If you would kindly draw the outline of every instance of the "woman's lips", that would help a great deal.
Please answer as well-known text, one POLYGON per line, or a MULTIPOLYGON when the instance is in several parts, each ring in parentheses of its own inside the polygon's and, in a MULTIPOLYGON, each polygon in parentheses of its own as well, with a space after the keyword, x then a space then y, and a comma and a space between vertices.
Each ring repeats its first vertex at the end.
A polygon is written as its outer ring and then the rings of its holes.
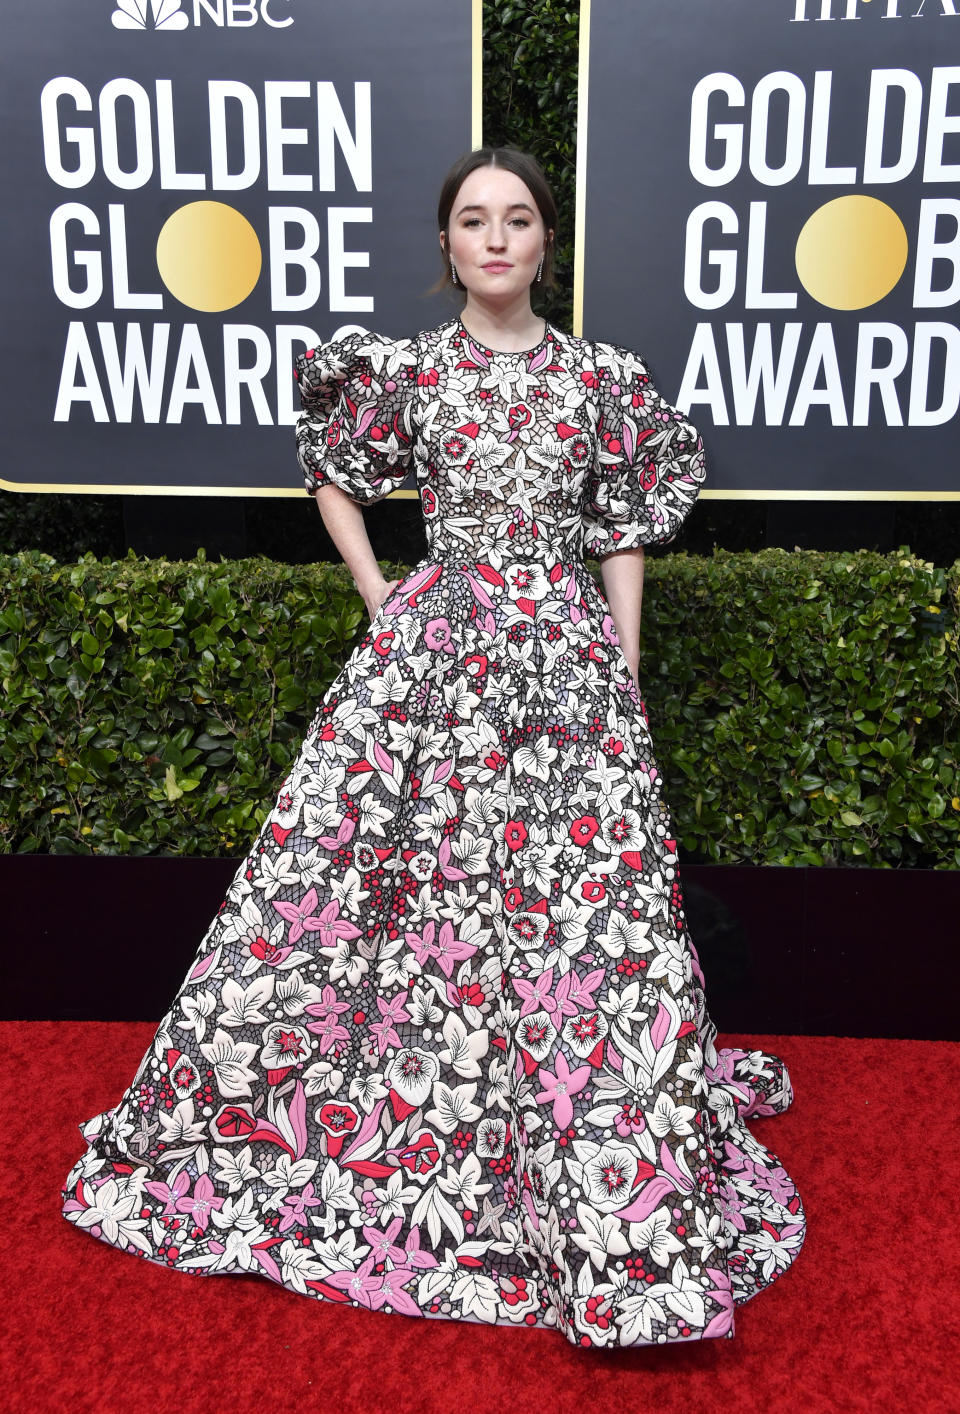
POLYGON ((482 268, 495 273, 504 271, 514 268, 506 262, 491 262, 484 265, 482 268))

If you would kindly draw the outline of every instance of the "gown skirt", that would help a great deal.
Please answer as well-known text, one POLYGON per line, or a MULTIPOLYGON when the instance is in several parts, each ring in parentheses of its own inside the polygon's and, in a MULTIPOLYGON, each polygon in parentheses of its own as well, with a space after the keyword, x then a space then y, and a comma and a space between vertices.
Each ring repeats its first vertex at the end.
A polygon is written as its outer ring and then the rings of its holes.
POLYGON ((357 333, 299 356, 298 454, 307 491, 330 482, 368 505, 416 470, 429 552, 390 593, 317 707, 298 754, 131 1083, 116 1105, 80 1126, 86 1147, 64 1183, 63 1214, 75 1226, 120 1250, 192 1275, 255 1273, 305 1297, 420 1317, 553 1329, 578 1346, 615 1347, 733 1336, 735 1307, 768 1287, 798 1256, 806 1223, 792 1179, 746 1122, 785 1111, 794 1095, 784 1062, 759 1050, 717 1049, 698 957, 685 920, 676 842, 643 702, 619 645, 610 607, 583 559, 672 539, 703 484, 703 448, 694 428, 661 398, 636 354, 546 328, 538 348, 507 354, 476 344, 459 318, 409 340, 357 333))

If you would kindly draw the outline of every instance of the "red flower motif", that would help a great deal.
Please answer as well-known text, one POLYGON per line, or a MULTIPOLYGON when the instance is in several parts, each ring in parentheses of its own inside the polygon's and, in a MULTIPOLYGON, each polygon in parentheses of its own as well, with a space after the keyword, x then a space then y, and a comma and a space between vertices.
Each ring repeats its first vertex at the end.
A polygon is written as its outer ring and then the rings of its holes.
POLYGON ((329 1102, 321 1106, 317 1114, 318 1120, 327 1133, 338 1137, 352 1132, 357 1126, 359 1122, 359 1116, 357 1110, 351 1105, 341 1103, 329 1102))
POLYGON ((215 1126, 222 1138, 238 1138, 247 1136, 257 1128, 257 1119, 246 1107, 229 1105, 224 1107, 216 1117, 215 1126))
POLYGON ((585 816, 577 817, 571 824, 569 832, 574 843, 584 849, 589 844, 599 830, 599 823, 595 816, 585 816))
POLYGON ((426 1130, 415 1141, 401 1149, 388 1151, 399 1159, 400 1165, 412 1173, 427 1174, 440 1163, 440 1151, 438 1143, 434 1135, 426 1130))
POLYGON ((525 824, 521 821, 511 821, 507 822, 505 833, 505 840, 509 849, 515 851, 523 847, 526 842, 528 834, 525 824))

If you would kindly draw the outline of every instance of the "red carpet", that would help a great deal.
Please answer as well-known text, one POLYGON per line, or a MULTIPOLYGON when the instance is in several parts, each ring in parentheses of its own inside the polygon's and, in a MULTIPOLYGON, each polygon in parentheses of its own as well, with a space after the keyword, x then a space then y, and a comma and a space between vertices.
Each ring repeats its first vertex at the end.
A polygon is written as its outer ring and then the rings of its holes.
POLYGON ((433 1322, 309 1302, 256 1278, 182 1276, 120 1254, 70 1227, 60 1216, 60 1184, 84 1146, 75 1125, 117 1101, 156 1029, 153 1024, 36 1022, 4 1024, 3 1123, 7 1139, 5 1205, 7 1396, 15 1385, 15 1409, 200 1414, 328 1410, 343 1414, 446 1414, 468 1405, 472 1414, 624 1414, 692 1408, 736 1414, 870 1410, 885 1414, 901 1405, 922 1414, 960 1410, 960 1239, 956 1216, 960 1179, 956 1125, 958 1045, 930 1042, 724 1035, 720 1043, 756 1045, 784 1057, 798 1096, 786 1115, 751 1122, 751 1129, 780 1155, 803 1195, 810 1231, 794 1270, 736 1313, 736 1339, 683 1348, 647 1348, 610 1354, 577 1350, 552 1333, 433 1322))

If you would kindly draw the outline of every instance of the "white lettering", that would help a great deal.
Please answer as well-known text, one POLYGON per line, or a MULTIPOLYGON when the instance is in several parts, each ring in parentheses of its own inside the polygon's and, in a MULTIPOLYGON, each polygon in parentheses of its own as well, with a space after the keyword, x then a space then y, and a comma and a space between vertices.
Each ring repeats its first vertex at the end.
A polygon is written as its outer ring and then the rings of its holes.
POLYGON ((848 426, 838 360, 831 326, 827 323, 818 323, 815 328, 789 421, 790 426, 805 425, 811 405, 826 405, 829 409, 833 426, 848 426), (817 381, 822 369, 825 385, 818 387, 817 381))
POLYGON ((348 296, 345 291, 345 270, 350 267, 369 267, 370 259, 368 252, 346 252, 344 244, 346 223, 373 222, 372 208, 329 207, 328 212, 327 234, 329 289, 329 308, 331 312, 372 312, 374 308, 373 296, 348 296))
POLYGON ((705 186, 721 186, 732 180, 740 170, 743 152, 743 123, 714 123, 711 130, 709 123, 709 99, 715 92, 725 95, 730 106, 743 108, 745 101, 745 91, 739 80, 729 73, 715 73, 704 76, 694 87, 691 97, 689 156, 689 169, 695 180, 705 186), (707 145, 709 137, 723 145, 723 157, 720 167, 709 167, 707 160, 707 145))
MULTIPOLYGON (((294 347, 299 352, 312 348, 321 341, 315 330, 308 326, 290 325, 278 325, 276 330, 277 426, 292 426, 296 422, 300 409, 296 383, 293 376, 294 360, 294 347)), ((341 337, 340 331, 336 331, 333 338, 341 337)))
POLYGON ((83 289, 74 289, 70 282, 71 256, 67 241, 67 224, 77 222, 86 236, 100 236, 100 223, 94 212, 87 206, 77 203, 66 203, 55 209, 50 218, 51 268, 54 293, 61 304, 74 309, 90 308, 101 298, 103 291, 102 257, 100 250, 72 251, 74 266, 87 272, 83 289))
POLYGON ((199 403, 202 407, 208 425, 220 425, 222 421, 197 324, 189 323, 184 326, 176 366, 174 371, 166 420, 169 424, 181 424, 184 406, 188 403, 199 403), (196 375, 195 383, 189 383, 191 371, 196 375))
POLYGON ((141 85, 131 80, 119 78, 108 82, 101 91, 99 98, 99 118, 101 142, 101 161, 104 174, 111 183, 122 190, 134 190, 146 185, 153 173, 152 129, 149 97, 141 85), (120 163, 116 105, 119 99, 128 99, 132 106, 133 122, 132 133, 135 148, 136 164, 129 172, 120 163))
POLYGON ((243 82, 227 80, 209 80, 208 85, 208 99, 211 154, 211 186, 222 191, 247 189, 256 182, 260 174, 261 165, 258 103, 255 93, 243 82), (226 108, 228 98, 240 104, 241 128, 240 150, 243 156, 243 166, 239 172, 231 172, 229 168, 229 154, 237 152, 237 143, 228 144, 226 108))
POLYGON ((870 405, 872 389, 876 387, 879 392, 887 426, 902 426, 903 422, 895 381, 905 368, 909 353, 907 334, 900 326, 887 322, 861 323, 858 332, 852 422, 852 426, 867 426, 870 422, 870 405), (885 364, 877 365, 874 361, 875 344, 882 340, 890 345, 890 358, 885 364))
POLYGON ((831 71, 817 71, 815 75, 811 111, 809 174, 809 184, 854 184, 857 179, 857 167, 828 167, 827 154, 831 100, 832 76, 831 71))
POLYGON ((100 384, 96 367, 83 324, 78 321, 72 321, 68 329, 55 408, 53 418, 54 422, 66 422, 70 420, 72 407, 76 403, 89 403, 95 423, 109 422, 109 414, 100 384))
POLYGON ((273 353, 269 339, 265 332, 251 324, 225 324, 223 328, 224 346, 224 376, 226 424, 238 425, 242 422, 240 392, 241 385, 247 388, 258 425, 273 426, 273 420, 263 388, 263 381, 270 371, 273 353), (254 362, 252 367, 243 367, 240 358, 240 346, 243 342, 254 346, 254 362))
POLYGON ((697 323, 676 402, 677 409, 688 415, 695 403, 709 406, 714 426, 727 426, 729 421, 722 379, 712 326, 708 323, 697 323), (698 382, 702 371, 706 378, 706 385, 702 388, 698 382))
POLYGON ((751 202, 747 244, 745 308, 754 309, 797 308, 797 292, 783 292, 763 291, 764 256, 766 241, 766 202, 751 202))
POLYGON ((795 179, 802 167, 806 98, 804 84, 798 76, 788 71, 777 71, 761 78, 754 91, 751 110, 748 166, 755 179, 770 187, 784 185, 795 179), (784 93, 787 99, 787 117, 782 164, 778 167, 768 163, 770 135, 770 102, 773 95, 784 93))
POLYGON ((944 141, 947 135, 960 133, 960 113, 947 114, 950 87, 960 84, 960 67, 937 67, 932 70, 931 76, 923 182, 943 181, 952 182, 960 181, 960 163, 943 163, 944 141))
POLYGON ((724 235, 737 235, 739 226, 736 212, 726 203, 712 201, 703 203, 692 210, 687 218, 684 275, 684 293, 690 303, 700 309, 717 309, 728 303, 735 293, 737 273, 737 252, 731 249, 710 250, 705 262, 718 270, 717 288, 712 291, 705 291, 702 284, 704 226, 709 221, 717 221, 724 235))
POLYGON ((960 200, 948 198, 929 198, 921 200, 916 246, 915 276, 913 302, 916 308, 944 308, 955 304, 960 297, 960 200), (950 265, 952 274, 948 284, 943 289, 933 289, 933 268, 936 261, 944 261, 950 265), (949 239, 937 242, 936 234, 938 221, 941 216, 953 221, 954 231, 949 239))
POLYGON ((955 325, 943 322, 917 323, 914 340, 914 352, 908 415, 910 426, 934 426, 946 424, 955 416, 960 406, 960 329, 955 325), (941 341, 945 346, 943 390, 940 406, 932 409, 927 406, 929 390, 931 353, 935 341, 941 341))
POLYGON ((372 190, 372 139, 371 86, 369 82, 357 82, 354 86, 354 128, 350 129, 332 82, 322 81, 317 84, 318 139, 318 191, 336 191, 335 137, 340 146, 355 188, 359 192, 372 190))
POLYGON ((105 322, 97 323, 115 420, 119 423, 130 423, 133 419, 134 394, 138 397, 144 423, 159 424, 170 326, 164 322, 153 325, 150 363, 147 363, 141 324, 126 324, 123 366, 121 370, 116 325, 105 322))
POLYGON ((249 27, 256 24, 258 16, 256 6, 253 0, 227 0, 227 22, 229 27, 249 27))
POLYGON ((768 426, 781 426, 796 359, 801 329, 801 323, 791 321, 784 323, 779 357, 775 367, 772 344, 772 327, 770 323, 760 323, 756 328, 749 370, 746 365, 744 327, 742 323, 727 324, 726 329, 732 391, 737 425, 748 426, 753 424, 758 393, 763 388, 761 422, 768 426))
POLYGON ((299 207, 271 207, 269 213, 269 235, 271 298, 271 307, 274 311, 293 312, 313 308, 318 302, 321 291, 321 272, 316 258, 321 238, 320 226, 312 212, 299 207), (303 270, 303 290, 299 293, 291 293, 288 286, 287 271, 290 266, 303 270), (286 231, 288 225, 298 227, 303 236, 298 246, 288 246, 286 231))
POLYGON ((863 179, 865 184, 900 182, 913 170, 918 156, 923 98, 922 84, 916 73, 903 69, 880 69, 872 72, 871 77, 865 141, 863 179), (898 156, 890 166, 883 166, 883 148, 888 107, 887 102, 891 88, 897 88, 903 93, 904 107, 902 122, 894 125, 899 134, 900 147, 898 156))
POLYGON ((115 309, 162 309, 163 301, 161 293, 138 293, 130 291, 127 258, 127 244, 124 207, 119 204, 109 204, 108 209, 110 242, 111 272, 113 288, 113 301, 115 309))
POLYGON ((312 178, 307 174, 287 173, 284 169, 284 147, 291 145, 304 145, 309 141, 307 128, 288 128, 283 126, 282 105, 285 100, 305 99, 310 97, 311 85, 305 81, 266 81, 265 86, 264 116, 265 120, 268 184, 271 191, 299 191, 312 189, 312 178))
POLYGON ((206 188, 206 179, 203 173, 180 173, 177 169, 172 90, 172 81, 164 79, 156 79, 157 133, 161 187, 165 190, 201 190, 206 188))
POLYGON ((60 97, 71 98, 77 112, 91 112, 93 107, 90 92, 78 81, 68 77, 58 77, 48 81, 41 91, 41 123, 45 165, 48 175, 60 186, 71 189, 81 187, 90 182, 96 172, 96 157, 93 131, 90 126, 65 128, 61 137, 58 108, 60 97), (64 165, 63 142, 75 145, 77 153, 77 166, 68 168, 64 165))
POLYGON ((270 6, 271 0, 261 0, 260 9, 260 15, 262 19, 268 26, 276 28, 286 28, 293 24, 293 17, 289 16, 281 20, 274 19, 270 14, 270 6))

